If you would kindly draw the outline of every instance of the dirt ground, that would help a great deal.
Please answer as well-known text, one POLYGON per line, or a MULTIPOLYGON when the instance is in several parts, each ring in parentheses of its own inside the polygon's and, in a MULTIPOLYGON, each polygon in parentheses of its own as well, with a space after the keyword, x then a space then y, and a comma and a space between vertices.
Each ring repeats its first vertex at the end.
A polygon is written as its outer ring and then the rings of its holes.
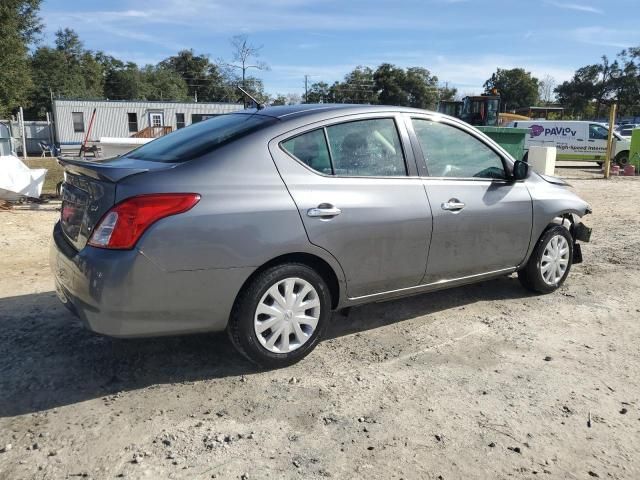
POLYGON ((584 263, 574 267, 566 284, 553 295, 535 296, 522 289, 515 277, 353 309, 348 319, 335 314, 328 338, 303 362, 285 370, 257 371, 233 351, 224 334, 144 340, 112 340, 83 330, 57 301, 48 267, 48 241, 59 205, 52 203, 0 213, 0 457, 0 479, 116 478, 261 478, 530 479, 640 479, 640 178, 615 178, 606 182, 580 168, 562 171, 578 191, 594 208, 586 223, 594 228, 592 242, 583 246, 584 263))

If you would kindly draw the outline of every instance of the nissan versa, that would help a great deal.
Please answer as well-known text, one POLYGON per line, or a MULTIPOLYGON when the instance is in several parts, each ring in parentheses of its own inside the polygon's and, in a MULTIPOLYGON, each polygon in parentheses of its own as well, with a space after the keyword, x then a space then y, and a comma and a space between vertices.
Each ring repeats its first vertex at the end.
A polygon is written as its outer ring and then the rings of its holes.
POLYGON ((50 258, 59 298, 93 331, 111 336, 132 337, 226 330, 239 352, 261 366, 276 367, 299 361, 321 341, 333 310, 480 281, 517 272, 523 286, 540 294, 554 291, 565 281, 573 263, 581 261, 579 240, 589 241, 590 231, 579 219, 591 210, 562 180, 533 173, 478 130, 453 118, 417 109, 378 106, 306 105, 250 110, 219 116, 163 136, 121 157, 91 162, 60 158, 65 171, 61 217, 54 229, 50 258))

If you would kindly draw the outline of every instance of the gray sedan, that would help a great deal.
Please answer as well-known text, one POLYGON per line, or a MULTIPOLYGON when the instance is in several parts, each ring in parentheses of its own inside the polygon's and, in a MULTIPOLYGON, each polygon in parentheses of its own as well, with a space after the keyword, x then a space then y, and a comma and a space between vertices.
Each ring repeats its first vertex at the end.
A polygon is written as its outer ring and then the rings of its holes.
POLYGON ((60 159, 65 171, 61 217, 54 229, 51 258, 58 296, 91 330, 105 335, 131 337, 227 330, 236 348, 253 362, 266 367, 284 366, 300 360, 318 344, 329 322, 331 311, 361 304, 457 286, 515 273, 526 288, 541 293, 553 292, 566 280, 572 264, 581 261, 579 240, 588 241, 590 232, 579 220, 591 210, 561 179, 535 174, 479 131, 456 119, 423 110, 383 106, 303 105, 250 110, 221 116, 179 130, 117 158, 94 162, 60 159))

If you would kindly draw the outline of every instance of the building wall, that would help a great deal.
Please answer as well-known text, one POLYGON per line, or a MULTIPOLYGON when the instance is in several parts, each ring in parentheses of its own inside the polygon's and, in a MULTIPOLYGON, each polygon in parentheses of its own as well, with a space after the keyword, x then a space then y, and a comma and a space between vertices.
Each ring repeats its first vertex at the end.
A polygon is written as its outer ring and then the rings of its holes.
POLYGON ((164 126, 171 126, 173 130, 177 130, 176 113, 183 113, 185 117, 185 126, 192 124, 192 115, 217 115, 242 110, 244 105, 228 103, 188 103, 166 102, 130 101, 59 100, 53 100, 53 111, 57 141, 61 146, 68 145, 78 145, 82 143, 88 129, 93 109, 97 109, 90 135, 89 141, 98 141, 102 137, 130 137, 134 132, 129 131, 128 113, 137 113, 137 132, 149 126, 151 112, 161 112, 164 116, 164 126), (74 132, 72 112, 79 112, 83 113, 84 127, 84 132, 74 132))

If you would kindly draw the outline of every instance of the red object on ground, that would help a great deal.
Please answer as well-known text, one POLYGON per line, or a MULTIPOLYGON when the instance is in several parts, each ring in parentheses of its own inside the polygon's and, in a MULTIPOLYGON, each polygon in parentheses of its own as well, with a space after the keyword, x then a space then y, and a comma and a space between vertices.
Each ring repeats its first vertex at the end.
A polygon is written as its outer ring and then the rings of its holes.
POLYGON ((610 167, 611 169, 610 171, 611 175, 619 175, 620 171, 620 167, 617 165, 613 165, 610 167))
POLYGON ((625 176, 634 176, 635 174, 635 166, 633 165, 626 165, 623 171, 625 176))

